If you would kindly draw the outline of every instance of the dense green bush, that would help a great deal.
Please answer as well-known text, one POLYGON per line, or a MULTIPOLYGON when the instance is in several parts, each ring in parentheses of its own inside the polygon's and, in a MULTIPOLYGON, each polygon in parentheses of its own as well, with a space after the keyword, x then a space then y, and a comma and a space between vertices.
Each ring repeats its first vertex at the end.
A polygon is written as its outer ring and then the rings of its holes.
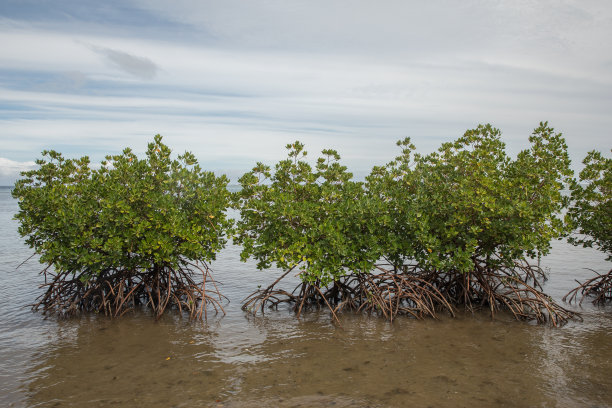
POLYGON ((507 155, 498 130, 486 124, 469 131, 454 142, 444 143, 438 151, 425 156, 414 154, 414 148, 409 139, 397 143, 402 147, 402 155, 384 167, 375 168, 368 180, 368 189, 373 195, 381 198, 386 204, 380 218, 386 257, 396 266, 403 265, 406 260, 414 260, 426 268, 443 271, 454 270, 464 273, 474 269, 474 259, 485 260, 488 267, 513 266, 516 261, 545 254, 550 250, 550 239, 561 237, 566 231, 559 213, 568 201, 560 192, 571 178, 570 162, 565 141, 543 122, 530 137, 531 149, 523 150, 514 161, 507 155))
MULTIPOLYGON (((612 158, 607 158, 597 151, 590 151, 582 163, 586 166, 580 173, 578 181, 574 181, 571 186, 571 192, 572 204, 568 212, 567 219, 571 227, 575 228, 577 233, 569 237, 569 242, 586 247, 594 247, 605 253, 608 261, 612 261, 612 158)), ((568 294, 572 301, 580 291, 583 296, 594 296, 594 303, 602 303, 612 300, 612 269, 606 274, 600 275, 585 282, 568 294)))
POLYGON ((195 316, 201 316, 203 304, 213 299, 206 294, 205 282, 210 278, 206 262, 211 261, 226 242, 224 236, 231 224, 224 213, 228 204, 227 179, 202 170, 191 153, 185 153, 173 161, 170 149, 162 143, 162 136, 156 135, 154 143, 149 144, 145 159, 140 159, 128 148, 120 155, 108 156, 99 169, 91 169, 88 158, 66 159, 56 151, 45 151, 37 169, 23 173, 24 178, 17 182, 12 195, 19 200, 20 209, 16 217, 20 222, 19 232, 40 257, 40 262, 51 266, 44 271, 53 276, 38 306, 48 311, 70 314, 80 310, 104 311, 111 314, 121 313, 134 304, 147 303, 159 316, 167 305, 185 307, 195 316), (196 272, 204 282, 197 285, 193 279, 196 272))
MULTIPOLYGON (((253 258, 258 261, 258 269, 269 268, 273 264, 284 271, 281 277, 269 287, 257 291, 247 298, 244 308, 255 311, 284 302, 293 303, 298 316, 304 306, 318 305, 345 305, 358 307, 361 301, 353 301, 356 294, 350 281, 356 277, 362 280, 370 274, 380 253, 375 234, 375 202, 364 195, 363 183, 353 181, 351 173, 339 163, 340 157, 335 150, 324 150, 313 168, 307 161, 303 143, 296 142, 286 146, 289 151, 288 158, 277 163, 273 170, 259 162, 252 171, 239 178, 242 190, 236 194, 234 204, 240 211, 241 217, 237 224, 234 242, 243 246, 242 259, 253 258), (276 289, 276 284, 293 270, 302 282, 291 293, 281 289, 276 289)), ((337 306, 331 313, 336 316, 337 306)))
POLYGON ((239 181, 242 189, 236 196, 235 206, 240 210, 241 217, 237 224, 235 243, 243 245, 242 258, 254 257, 260 269, 269 267, 273 264, 284 270, 299 267, 301 280, 308 282, 318 282, 325 285, 350 272, 369 272, 374 266, 376 246, 372 236, 373 230, 367 230, 373 215, 363 197, 363 184, 352 180, 352 174, 339 163, 340 157, 335 150, 323 150, 323 157, 318 159, 314 168, 305 160, 307 153, 300 141, 287 146, 289 153, 288 158, 277 163, 273 171, 267 166, 260 163, 250 172, 242 176, 239 181))
POLYGON ((507 155, 500 131, 486 124, 467 132, 454 142, 445 143, 435 152, 428 155, 414 154, 414 147, 408 138, 398 143, 403 153, 384 167, 374 168, 366 183, 369 193, 383 202, 378 229, 383 256, 396 274, 415 276, 433 287, 451 305, 464 305, 469 310, 485 306, 494 314, 500 308, 508 309, 519 319, 532 319, 560 324, 573 315, 541 292, 541 281, 546 276, 538 266, 530 264, 528 260, 549 253, 551 239, 562 237, 566 232, 560 213, 568 201, 560 192, 571 179, 570 161, 564 139, 544 122, 529 137, 531 147, 520 152, 514 161, 507 155))

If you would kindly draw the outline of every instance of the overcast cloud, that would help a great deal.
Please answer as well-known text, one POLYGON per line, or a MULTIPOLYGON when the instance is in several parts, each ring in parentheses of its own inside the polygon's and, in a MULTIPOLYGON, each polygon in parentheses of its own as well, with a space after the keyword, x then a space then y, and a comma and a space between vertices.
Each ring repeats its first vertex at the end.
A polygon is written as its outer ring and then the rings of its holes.
POLYGON ((271 162, 284 158, 284 145, 299 138, 313 155, 325 147, 337 148, 348 166, 357 174, 366 174, 372 165, 385 163, 396 153, 394 141, 410 135, 420 151, 427 152, 483 122, 500 128, 512 154, 527 146, 530 131, 543 119, 565 134, 576 169, 588 149, 610 150, 612 142, 612 3, 605 1, 328 1, 248 1, 142 0, 95 2, 71 0, 54 2, 4 0, 0 9, 0 184, 12 184, 19 170, 29 168, 42 150, 52 148, 71 156, 89 155, 95 162, 130 145, 139 153, 158 132, 176 152, 193 151, 204 167, 236 176, 259 160, 271 162))
POLYGON ((99 47, 93 47, 93 50, 99 54, 107 58, 114 66, 123 71, 138 78, 145 79, 153 79, 158 71, 158 66, 151 61, 150 59, 129 54, 121 51, 99 47))

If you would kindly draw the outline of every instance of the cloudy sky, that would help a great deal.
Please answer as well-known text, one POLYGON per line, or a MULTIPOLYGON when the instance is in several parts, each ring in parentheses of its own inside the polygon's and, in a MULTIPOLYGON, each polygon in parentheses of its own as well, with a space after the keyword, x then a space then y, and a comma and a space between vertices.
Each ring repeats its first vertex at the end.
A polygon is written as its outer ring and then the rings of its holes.
POLYGON ((260 161, 272 163, 284 157, 284 145, 296 139, 305 142, 312 156, 326 146, 339 150, 345 163, 358 175, 367 173, 372 165, 385 163, 396 154, 395 141, 409 135, 422 153, 429 152, 480 123, 490 123, 500 129, 512 155, 528 145, 527 138, 539 121, 546 120, 566 137, 576 169, 587 150, 612 148, 612 3, 608 0, 472 0, 454 1, 268 0, 244 1, 172 0, 55 0, 1 0, 0 11, 0 185, 12 184, 20 170, 29 167, 43 149, 56 149, 71 157, 88 154, 95 162, 128 146, 140 153, 158 132, 175 152, 192 151, 205 168, 236 176, 260 161))

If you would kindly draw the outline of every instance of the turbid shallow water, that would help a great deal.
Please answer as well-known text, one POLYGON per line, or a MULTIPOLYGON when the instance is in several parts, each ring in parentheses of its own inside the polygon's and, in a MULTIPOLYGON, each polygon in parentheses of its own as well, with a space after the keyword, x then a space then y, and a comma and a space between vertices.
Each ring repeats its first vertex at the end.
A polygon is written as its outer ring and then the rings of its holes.
MULTIPOLYGON (((221 289, 230 300, 224 316, 210 318, 204 325, 170 313, 157 322, 145 313, 135 313, 113 320, 98 315, 69 320, 46 319, 26 307, 39 295, 40 266, 34 259, 16 269, 31 253, 16 233, 17 223, 11 219, 18 206, 6 188, 0 191, 0 406, 51 407, 110 406, 159 407, 296 407, 300 406, 373 407, 430 406, 434 407, 525 406, 548 407, 612 407, 612 307, 596 308, 586 302, 581 309, 584 320, 557 329, 517 322, 502 314, 492 321, 487 314, 462 315, 455 319, 423 320, 400 318, 391 323, 377 317, 347 313, 340 316, 342 328, 333 325, 327 312, 310 312, 298 320, 289 310, 269 311, 264 317, 247 315, 240 308, 241 300, 263 282, 272 282, 279 271, 262 272, 239 261, 239 249, 230 245, 213 265, 216 279, 224 284, 221 289)), ((558 300, 574 285, 573 278, 583 279, 593 274, 584 267, 604 272, 611 268, 600 253, 555 241, 552 254, 541 262, 551 273, 544 290, 558 300)))

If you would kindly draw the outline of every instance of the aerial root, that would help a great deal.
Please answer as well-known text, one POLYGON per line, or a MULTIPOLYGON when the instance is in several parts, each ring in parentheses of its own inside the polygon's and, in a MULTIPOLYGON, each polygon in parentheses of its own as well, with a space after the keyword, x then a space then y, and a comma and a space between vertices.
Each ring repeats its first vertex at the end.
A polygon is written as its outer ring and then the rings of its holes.
POLYGON ((41 286, 47 288, 33 306, 33 310, 40 310, 45 314, 55 313, 62 317, 68 317, 83 311, 103 313, 108 316, 115 317, 121 316, 138 305, 150 307, 158 320, 168 307, 173 307, 182 312, 187 312, 191 319, 206 319, 209 307, 217 313, 221 312, 225 314, 222 304, 225 298, 220 292, 207 263, 188 263, 176 268, 164 268, 141 271, 111 270, 92 278, 87 273, 75 274, 65 272, 51 273, 47 268, 42 272, 45 276, 45 283, 41 286), (203 280, 199 284, 194 278, 200 272, 203 280))
POLYGON ((291 268, 284 273, 274 282, 265 289, 259 289, 252 293, 244 299, 242 309, 250 311, 255 315, 259 309, 263 312, 265 307, 276 308, 281 303, 295 301, 294 296, 284 290, 275 288, 277 284, 291 272, 295 268, 291 268))
POLYGON ((554 326, 560 326, 573 318, 580 318, 579 314, 564 308, 543 292, 541 281, 547 278, 541 268, 523 262, 517 263, 512 267, 501 267, 494 269, 488 268, 484 262, 475 261, 473 270, 469 273, 449 272, 436 275, 437 282, 433 283, 450 303, 456 306, 462 305, 468 311, 487 309, 493 318, 499 310, 507 310, 518 320, 534 320, 538 323, 549 323, 554 326))
POLYGON ((292 292, 277 288, 278 283, 291 271, 286 272, 267 288, 255 291, 245 299, 243 309, 255 314, 259 311, 264 312, 265 308, 276 308, 283 303, 289 303, 299 317, 304 309, 327 307, 331 312, 334 320, 338 321, 337 313, 345 309, 360 312, 376 313, 391 321, 398 315, 408 315, 418 319, 435 318, 442 312, 454 317, 456 308, 463 306, 468 311, 487 309, 493 318, 499 310, 507 310, 518 320, 534 320, 539 323, 549 323, 554 326, 560 326, 573 318, 580 318, 579 314, 564 308, 541 291, 541 281, 546 277, 539 267, 519 262, 513 268, 505 267, 492 270, 480 262, 475 262, 474 270, 468 273, 431 271, 422 269, 415 265, 404 265, 400 268, 377 266, 374 272, 367 274, 348 274, 327 285, 323 285, 320 281, 300 283, 292 292))
POLYGON ((290 271, 285 272, 271 285, 266 288, 255 291, 244 300, 243 309, 255 314, 259 311, 264 312, 265 308, 277 308, 282 303, 288 303, 293 305, 293 309, 299 317, 304 309, 327 307, 335 320, 339 321, 337 313, 344 309, 377 313, 392 321, 397 314, 411 315, 417 318, 431 317, 435 318, 440 310, 445 310, 454 315, 453 307, 446 301, 436 288, 421 278, 405 274, 400 274, 380 268, 379 273, 365 274, 354 274, 348 275, 328 285, 322 285, 320 281, 299 283, 291 293, 275 287, 290 271))
POLYGON ((581 304, 586 297, 593 297, 592 303, 602 305, 609 301, 612 301, 612 269, 607 273, 602 275, 594 271, 597 275, 583 283, 576 281, 579 286, 573 289, 564 296, 562 300, 570 302, 577 301, 581 304), (577 300, 580 295, 580 301, 577 300))

